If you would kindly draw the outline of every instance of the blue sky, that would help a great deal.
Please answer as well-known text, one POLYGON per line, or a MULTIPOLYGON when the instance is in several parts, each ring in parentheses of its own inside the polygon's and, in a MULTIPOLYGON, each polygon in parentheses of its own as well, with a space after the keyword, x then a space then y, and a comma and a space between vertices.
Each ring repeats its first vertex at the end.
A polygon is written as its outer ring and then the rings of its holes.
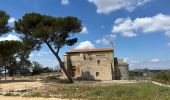
MULTIPOLYGON (((170 67, 170 6, 169 8, 170 0, 0 0, 0 9, 6 11, 11 17, 8 24, 12 25, 13 21, 18 19, 24 15, 25 13, 34 12, 58 17, 71 16, 76 16, 81 20, 84 27, 83 31, 75 36, 78 37, 78 42, 75 46, 69 47, 65 47, 61 50, 60 54, 61 58, 65 51, 76 48, 98 48, 111 47, 111 41, 114 41, 115 56, 123 59, 130 64, 130 69, 140 68, 161 69, 169 69, 170 67)), ((53 67, 57 65, 57 61, 46 46, 44 44, 43 47, 39 52, 35 51, 30 55, 30 59, 39 62, 45 66, 53 67)), ((1 36, 0 40, 11 39, 18 40, 18 36, 15 32, 11 32, 11 33, 1 36)))

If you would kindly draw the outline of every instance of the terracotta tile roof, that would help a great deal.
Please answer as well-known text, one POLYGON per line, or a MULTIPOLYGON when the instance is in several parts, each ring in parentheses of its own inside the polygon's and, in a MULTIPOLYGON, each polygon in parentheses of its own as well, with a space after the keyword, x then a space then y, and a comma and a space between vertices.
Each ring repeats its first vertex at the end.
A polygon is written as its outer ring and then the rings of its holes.
POLYGON ((73 53, 86 52, 95 52, 108 51, 113 51, 113 48, 96 48, 94 49, 75 49, 69 50, 67 53, 66 51, 66 55, 68 53, 73 53))

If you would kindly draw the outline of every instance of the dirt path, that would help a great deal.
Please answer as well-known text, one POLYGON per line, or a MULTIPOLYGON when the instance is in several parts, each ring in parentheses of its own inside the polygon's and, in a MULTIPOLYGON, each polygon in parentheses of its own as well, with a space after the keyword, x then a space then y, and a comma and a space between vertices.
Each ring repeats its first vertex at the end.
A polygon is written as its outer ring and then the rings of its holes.
POLYGON ((4 90, 8 90, 11 89, 9 90, 13 89, 11 90, 21 89, 30 88, 34 88, 38 87, 43 86, 43 83, 39 82, 13 82, 15 83, 10 83, 0 84, 0 89, 4 90))
POLYGON ((170 88, 170 85, 168 85, 161 83, 153 81, 151 82, 154 84, 160 86, 166 87, 170 88))
MULTIPOLYGON (((28 97, 30 98, 26 97, 19 97, 5 96, 0 96, 0 100, 68 100, 70 99, 66 99, 52 98, 32 98, 28 97)), ((77 99, 73 99, 71 100, 75 100, 77 99)))

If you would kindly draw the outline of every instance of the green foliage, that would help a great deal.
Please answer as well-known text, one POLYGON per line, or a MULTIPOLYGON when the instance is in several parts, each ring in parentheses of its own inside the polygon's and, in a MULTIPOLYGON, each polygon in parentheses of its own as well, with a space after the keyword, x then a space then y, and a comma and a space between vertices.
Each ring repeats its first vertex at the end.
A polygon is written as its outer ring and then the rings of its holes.
POLYGON ((170 71, 161 71, 163 72, 156 73, 154 77, 154 81, 155 80, 159 82, 170 84, 170 71))
POLYGON ((78 18, 71 16, 60 18, 62 17, 55 17, 44 15, 43 15, 36 13, 27 13, 29 14, 25 14, 22 18, 15 22, 15 31, 18 33, 22 34, 23 37, 22 38, 24 43, 28 45, 31 49, 32 50, 39 50, 41 47, 43 43, 45 43, 58 60, 60 66, 63 70, 70 81, 72 83, 74 82, 73 79, 67 71, 59 55, 60 48, 61 48, 66 45, 70 46, 74 45, 77 41, 77 38, 71 38, 71 36, 79 32, 81 32, 82 28, 81 22, 78 18))
POLYGON ((4 11, 0 10, 0 35, 8 32, 11 30, 9 26, 8 25, 9 15, 4 11))
POLYGON ((25 45, 20 41, 11 41, 5 40, 7 41, 0 41, 0 55, 2 60, 1 65, 5 66, 5 69, 6 67, 9 71, 11 76, 14 70, 17 70, 17 65, 21 63, 18 62, 22 61, 21 62, 26 59, 27 59, 28 55, 29 54, 24 52, 26 52, 25 47, 25 45))
POLYGON ((11 41, 5 40, 7 41, 0 41, 0 55, 4 57, 10 57, 19 56, 19 54, 22 50, 22 44, 23 46, 22 42, 18 41, 11 41))
POLYGON ((32 75, 37 75, 43 72, 43 66, 37 62, 33 62, 30 68, 32 72, 32 75))
POLYGON ((53 69, 49 68, 50 67, 46 67, 42 69, 43 74, 44 73, 48 73, 53 72, 53 69))
POLYGON ((11 41, 5 40, 7 41, 0 41, 0 55, 2 60, 2 64, 5 66, 9 66, 12 64, 10 63, 15 63, 16 61, 16 57, 17 59, 20 55, 22 51, 21 47, 22 49, 22 43, 19 41, 11 41))
POLYGON ((23 39, 27 39, 34 42, 33 43, 32 45, 36 48, 38 48, 40 47, 42 43, 50 43, 48 44, 55 46, 53 47, 60 48, 64 46, 64 45, 68 45, 70 46, 76 43, 77 42, 77 38, 70 38, 71 34, 73 34, 81 31, 82 30, 81 21, 79 20, 75 17, 70 16, 62 18, 58 18, 50 16, 43 15, 35 13, 28 13, 16 22, 15 23, 15 28, 16 32, 17 32, 24 35, 23 39))

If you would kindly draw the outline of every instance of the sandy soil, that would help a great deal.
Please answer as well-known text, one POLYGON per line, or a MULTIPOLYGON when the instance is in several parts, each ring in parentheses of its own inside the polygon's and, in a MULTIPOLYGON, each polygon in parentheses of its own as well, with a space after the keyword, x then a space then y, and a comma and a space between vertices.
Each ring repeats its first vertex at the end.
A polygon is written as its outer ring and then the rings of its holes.
MULTIPOLYGON (((13 90, 24 89, 28 89, 33 88, 40 87, 44 85, 45 84, 39 81, 35 81, 23 80, 11 80, 3 81, 5 80, 0 80, 0 89, 4 91, 5 90, 13 90)), ((0 100, 68 100, 70 99, 66 99, 52 98, 42 98, 32 97, 28 97, 12 96, 4 96, 0 95, 0 100)))
POLYGON ((38 81, 32 82, 23 81, 21 82, 11 82, 7 83, 9 82, 3 83, 0 82, 0 89, 5 90, 9 90, 10 89, 11 90, 24 89, 34 88, 43 86, 43 83, 42 83, 38 81))
MULTIPOLYGON (((0 96, 0 100, 68 100, 70 99, 66 99, 52 98, 35 98, 37 97, 32 98, 28 97, 30 98, 26 97, 15 97, 9 96, 11 97, 5 96, 0 96)), ((74 100, 73 98, 72 100, 74 100)), ((75 100, 76 100, 76 99, 75 98, 75 100)))

